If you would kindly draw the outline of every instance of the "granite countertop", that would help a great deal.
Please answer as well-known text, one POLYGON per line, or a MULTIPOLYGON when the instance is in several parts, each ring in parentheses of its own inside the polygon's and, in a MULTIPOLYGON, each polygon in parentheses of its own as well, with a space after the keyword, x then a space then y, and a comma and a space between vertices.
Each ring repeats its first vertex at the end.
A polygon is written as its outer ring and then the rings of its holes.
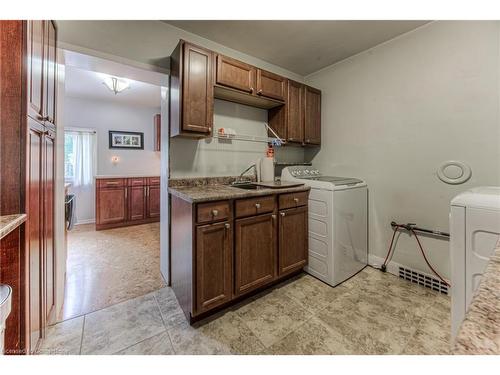
POLYGON ((4 237, 8 234, 13 230, 22 224, 26 219, 27 215, 25 214, 14 214, 12 215, 8 215, 0 216, 0 239, 4 237))
POLYGON ((221 184, 216 184, 212 185, 188 186, 173 186, 169 187, 169 191, 171 194, 189 202, 193 203, 229 199, 235 199, 267 195, 294 192, 308 191, 311 187, 304 185, 295 187, 273 188, 269 188, 259 187, 254 190, 248 190, 221 184))
POLYGON ((454 354, 500 354, 500 241, 499 241, 494 252, 482 277, 479 287, 476 291, 457 336, 454 348, 454 354))
POLYGON ((131 178, 150 177, 159 177, 160 175, 160 173, 156 174, 140 174, 112 175, 98 175, 94 176, 95 179, 120 178, 131 178))

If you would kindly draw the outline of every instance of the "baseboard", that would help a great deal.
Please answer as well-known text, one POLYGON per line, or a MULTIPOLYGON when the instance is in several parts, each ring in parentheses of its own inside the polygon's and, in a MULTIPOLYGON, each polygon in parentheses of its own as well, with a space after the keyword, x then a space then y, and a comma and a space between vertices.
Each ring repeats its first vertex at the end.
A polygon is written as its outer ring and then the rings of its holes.
POLYGON ((91 219, 81 220, 75 223, 75 225, 90 224, 95 223, 95 218, 91 219))

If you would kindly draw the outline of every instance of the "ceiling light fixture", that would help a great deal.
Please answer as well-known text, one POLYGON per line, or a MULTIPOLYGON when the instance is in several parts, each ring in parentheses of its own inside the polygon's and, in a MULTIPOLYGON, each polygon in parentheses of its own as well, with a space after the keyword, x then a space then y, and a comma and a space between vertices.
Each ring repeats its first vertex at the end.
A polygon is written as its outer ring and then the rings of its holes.
POLYGON ((129 88, 130 88, 130 85, 128 81, 114 77, 106 77, 103 82, 109 90, 111 90, 116 95, 129 88))

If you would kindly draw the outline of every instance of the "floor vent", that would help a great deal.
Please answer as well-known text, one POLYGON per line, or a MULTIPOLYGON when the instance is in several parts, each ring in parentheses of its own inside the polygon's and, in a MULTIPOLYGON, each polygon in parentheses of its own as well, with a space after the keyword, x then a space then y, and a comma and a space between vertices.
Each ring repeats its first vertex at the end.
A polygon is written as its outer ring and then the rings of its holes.
POLYGON ((399 267, 399 277, 405 280, 409 281, 441 293, 447 295, 448 295, 448 286, 440 280, 426 275, 410 269, 402 267, 399 267))

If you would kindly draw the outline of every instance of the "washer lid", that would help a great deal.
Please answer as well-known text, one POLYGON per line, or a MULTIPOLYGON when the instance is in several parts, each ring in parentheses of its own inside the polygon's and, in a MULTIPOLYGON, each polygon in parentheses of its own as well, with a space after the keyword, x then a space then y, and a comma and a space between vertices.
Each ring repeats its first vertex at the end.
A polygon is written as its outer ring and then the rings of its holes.
POLYGON ((317 177, 309 178, 309 180, 328 182, 332 183, 334 186, 345 185, 353 185, 364 182, 362 180, 354 178, 343 177, 331 176, 319 176, 321 177, 317 177))
POLYGON ((452 199, 451 204, 456 206, 473 207, 500 210, 500 187, 494 186, 483 186, 481 187, 477 187, 466 191, 458 195, 452 199))

